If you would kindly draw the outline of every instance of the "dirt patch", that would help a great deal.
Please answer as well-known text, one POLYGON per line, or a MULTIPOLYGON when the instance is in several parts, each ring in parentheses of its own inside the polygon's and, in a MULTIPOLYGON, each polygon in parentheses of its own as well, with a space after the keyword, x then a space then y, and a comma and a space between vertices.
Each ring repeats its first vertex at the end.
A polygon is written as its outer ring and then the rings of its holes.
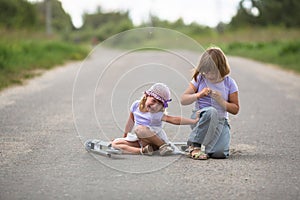
POLYGON ((25 154, 26 154, 32 151, 29 144, 22 140, 23 139, 19 139, 7 137, 5 138, 0 138, 0 155, 1 159, 0 160, 0 166, 2 166, 11 162, 12 162, 17 159, 20 155, 25 154))
POLYGON ((253 154, 255 151, 256 147, 252 145, 244 144, 235 144, 237 145, 232 145, 231 149, 230 150, 230 154, 233 155, 238 155, 249 154, 253 154))

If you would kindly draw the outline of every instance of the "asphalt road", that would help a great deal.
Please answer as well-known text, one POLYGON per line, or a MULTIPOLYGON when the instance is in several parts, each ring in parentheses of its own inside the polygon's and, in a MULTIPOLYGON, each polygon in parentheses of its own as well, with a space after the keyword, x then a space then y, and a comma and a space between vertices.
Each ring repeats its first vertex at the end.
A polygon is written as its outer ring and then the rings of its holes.
MULTIPOLYGON (((83 141, 89 138, 97 138, 108 140, 122 135, 122 130, 126 122, 129 107, 133 100, 140 97, 143 91, 154 82, 164 82, 171 87, 173 100, 168 109, 169 114, 189 116, 191 107, 182 107, 179 103, 179 97, 188 84, 191 76, 192 63, 196 63, 199 55, 188 52, 182 52, 183 57, 167 52, 136 51, 122 56, 109 62, 111 58, 118 56, 120 52, 102 50, 93 54, 84 63, 70 63, 65 66, 54 69, 20 87, 11 88, 0 93, 0 199, 160 199, 300 199, 300 193, 300 136, 300 76, 265 64, 237 57, 228 57, 232 71, 231 75, 239 84, 241 110, 239 114, 230 118, 232 138, 231 143, 231 155, 229 159, 223 160, 210 159, 206 161, 197 161, 181 156, 161 157, 157 155, 150 157, 144 156, 122 155, 108 158, 86 152, 83 146, 83 141)), ((185 141, 189 133, 189 126, 164 125, 171 141, 185 141)))

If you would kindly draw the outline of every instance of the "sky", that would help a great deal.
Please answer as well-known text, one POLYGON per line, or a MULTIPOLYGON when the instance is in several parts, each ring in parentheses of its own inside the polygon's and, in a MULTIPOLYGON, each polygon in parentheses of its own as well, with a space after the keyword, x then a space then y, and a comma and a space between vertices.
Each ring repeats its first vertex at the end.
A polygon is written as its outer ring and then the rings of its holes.
MULTIPOLYGON (((102 12, 107 12, 120 11, 129 12, 129 16, 135 25, 139 25, 144 22, 148 22, 149 16, 150 14, 158 17, 162 20, 166 20, 173 22, 180 18, 182 18, 185 24, 189 24, 193 22, 206 26, 215 27, 220 22, 229 23, 231 19, 236 13, 240 0, 60 0, 65 11, 71 16, 74 26, 78 28, 82 26, 83 22, 82 17, 84 13, 95 13, 100 6, 102 12)), ((28 0, 32 2, 41 0, 28 0)))

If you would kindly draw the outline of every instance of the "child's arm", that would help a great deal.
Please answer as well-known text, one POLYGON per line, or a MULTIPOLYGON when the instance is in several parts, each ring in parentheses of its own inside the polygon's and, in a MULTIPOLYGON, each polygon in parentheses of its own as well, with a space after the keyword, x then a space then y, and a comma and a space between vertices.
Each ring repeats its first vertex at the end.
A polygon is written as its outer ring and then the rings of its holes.
POLYGON ((177 116, 173 116, 165 115, 162 117, 162 121, 164 121, 172 124, 179 125, 187 125, 196 124, 199 120, 200 111, 198 111, 196 117, 196 119, 191 119, 177 116))
POLYGON ((127 121, 125 128, 125 130, 123 136, 124 137, 126 137, 129 132, 131 132, 132 129, 134 125, 134 116, 132 112, 131 111, 127 121))
POLYGON ((228 112, 232 114, 237 114, 239 111, 239 107, 238 92, 235 92, 229 95, 229 97, 228 101, 225 101, 222 97, 220 93, 221 92, 216 91, 212 91, 211 93, 211 97, 215 99, 218 103, 220 105, 228 112))
POLYGON ((208 87, 204 88, 199 92, 197 92, 197 88, 192 84, 190 83, 189 87, 188 87, 182 95, 181 98, 181 104, 183 105, 187 105, 191 104, 200 98, 202 98, 210 94, 211 90, 208 87))

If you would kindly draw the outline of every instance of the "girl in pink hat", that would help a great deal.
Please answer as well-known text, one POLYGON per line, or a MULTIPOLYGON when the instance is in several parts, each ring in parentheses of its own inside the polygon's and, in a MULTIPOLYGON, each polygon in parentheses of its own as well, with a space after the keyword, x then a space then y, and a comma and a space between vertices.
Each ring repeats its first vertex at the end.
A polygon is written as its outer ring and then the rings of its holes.
POLYGON ((197 123, 199 119, 199 115, 194 119, 190 119, 177 116, 173 116, 167 115, 164 111, 168 106, 168 102, 171 101, 169 88, 163 83, 155 83, 151 88, 146 91, 140 100, 135 101, 132 105, 130 109, 130 114, 127 123, 125 127, 124 138, 119 138, 115 139, 112 143, 112 147, 121 150, 126 153, 152 155, 155 150, 159 150, 159 154, 163 156, 168 155, 173 153, 173 149, 169 143, 168 137, 162 127, 162 121, 177 125, 192 125, 197 123))

